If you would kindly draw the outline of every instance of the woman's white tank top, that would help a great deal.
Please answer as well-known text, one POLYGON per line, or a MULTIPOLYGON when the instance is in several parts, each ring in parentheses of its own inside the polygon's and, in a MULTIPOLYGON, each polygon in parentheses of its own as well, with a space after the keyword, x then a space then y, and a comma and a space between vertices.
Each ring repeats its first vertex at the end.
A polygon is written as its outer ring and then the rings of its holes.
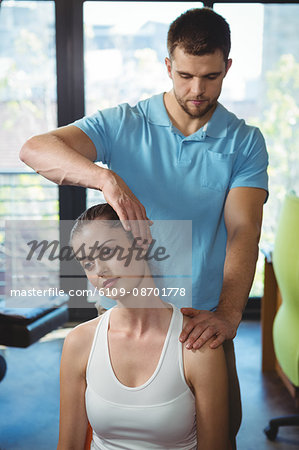
POLYGON ((197 448, 195 398, 185 380, 183 367, 182 346, 179 340, 179 336, 182 329, 183 316, 179 309, 172 305, 173 310, 172 317, 158 364, 153 374, 143 385, 136 387, 129 387, 122 384, 115 375, 110 360, 107 334, 111 309, 104 313, 97 326, 87 366, 86 375, 87 387, 85 396, 87 415, 93 430, 92 450, 137 450, 154 449, 158 450, 171 449, 195 450, 197 448))

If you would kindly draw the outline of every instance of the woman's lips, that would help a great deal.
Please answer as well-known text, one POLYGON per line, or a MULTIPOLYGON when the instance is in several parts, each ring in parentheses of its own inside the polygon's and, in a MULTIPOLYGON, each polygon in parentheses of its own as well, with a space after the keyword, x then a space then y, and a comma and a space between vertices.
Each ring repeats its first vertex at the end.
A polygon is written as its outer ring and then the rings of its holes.
POLYGON ((107 280, 103 283, 103 287, 112 287, 116 282, 119 278, 120 277, 115 277, 117 278, 112 278, 107 280))

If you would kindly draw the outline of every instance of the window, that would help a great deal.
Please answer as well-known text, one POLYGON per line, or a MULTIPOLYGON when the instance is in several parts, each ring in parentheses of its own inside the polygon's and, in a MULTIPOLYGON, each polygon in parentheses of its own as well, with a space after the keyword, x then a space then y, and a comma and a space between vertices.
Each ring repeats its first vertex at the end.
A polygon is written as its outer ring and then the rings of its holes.
MULTIPOLYGON (((112 107, 124 102, 134 105, 140 100, 170 89, 171 83, 167 75, 164 60, 167 55, 166 41, 169 24, 182 13, 191 8, 204 6, 199 2, 112 2, 84 2, 85 97, 85 104, 86 114, 90 114, 99 109, 112 107)), ((103 195, 96 191, 88 191, 87 196, 88 206, 105 201, 103 195)))
MULTIPOLYGON (((88 115, 97 109, 116 105, 125 101, 133 104, 145 97, 169 89, 170 84, 164 65, 166 34, 169 23, 187 9, 203 6, 202 2, 151 2, 77 1, 70 12, 65 0, 56 2, 60 24, 59 46, 75 57, 67 59, 58 56, 60 67, 65 66, 62 76, 66 84, 60 91, 59 100, 56 96, 55 1, 19 1, 5 0, 1 2, 0 93, 0 179, 1 185, 0 222, 0 299, 3 294, 3 218, 58 219, 58 187, 34 173, 17 159, 20 147, 29 136, 51 130, 57 126, 57 100, 64 106, 59 124, 69 123, 82 115, 84 91, 81 54, 78 50, 78 42, 81 38, 78 28, 82 25, 81 8, 84 14, 85 111, 88 115), (60 93, 66 91, 65 86, 71 86, 65 96, 60 93)), ((261 247, 273 242, 277 220, 282 200, 286 192, 292 190, 299 194, 298 134, 299 74, 297 23, 299 4, 215 3, 213 8, 227 19, 231 27, 233 65, 225 81, 220 101, 230 110, 250 124, 257 125, 265 136, 270 156, 270 197, 265 208, 261 247)), ((77 215, 69 204, 82 207, 85 197, 77 191, 69 191, 61 203, 68 219, 77 215)), ((262 257, 259 262, 259 270, 252 295, 262 295, 262 257)), ((87 194, 87 205, 105 200, 100 192, 90 190, 87 194)))
MULTIPOLYGON (((244 4, 235 4, 216 3, 213 8, 228 21, 231 27, 232 41, 232 47, 231 56, 233 60, 233 64, 224 83, 224 88, 220 101, 240 118, 244 118, 248 124, 255 125, 260 128, 266 140, 269 156, 270 195, 264 210, 263 230, 260 247, 263 248, 273 245, 279 212, 286 192, 295 191, 299 196, 299 156, 297 146, 299 135, 298 123, 299 119, 299 83, 299 46, 297 36, 299 4, 263 4, 256 3, 244 4)), ((263 258, 261 254, 258 264, 257 274, 251 295, 262 295, 263 283, 262 271, 263 267, 263 258)))
POLYGON ((0 204, 0 265, 0 300, 4 295, 4 219, 58 219, 58 189, 54 184, 39 176, 19 160, 19 152, 22 145, 31 135, 42 133, 57 126, 56 89, 55 15, 54 1, 4 1, 1 5, 0 33, 1 37, 0 58, 1 73, 0 78, 0 113, 1 117, 0 132, 0 181, 1 185, 0 204))

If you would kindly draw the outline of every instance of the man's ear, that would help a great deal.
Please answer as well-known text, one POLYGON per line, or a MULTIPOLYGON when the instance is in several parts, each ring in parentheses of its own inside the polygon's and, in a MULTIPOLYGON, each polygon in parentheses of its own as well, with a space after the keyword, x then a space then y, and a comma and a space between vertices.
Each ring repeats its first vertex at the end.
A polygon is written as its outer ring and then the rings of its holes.
POLYGON ((225 77, 232 64, 232 59, 231 58, 229 59, 228 60, 225 71, 225 77))
POLYGON ((168 75, 172 80, 172 72, 171 74, 172 65, 171 60, 167 57, 165 57, 165 63, 167 70, 168 75))

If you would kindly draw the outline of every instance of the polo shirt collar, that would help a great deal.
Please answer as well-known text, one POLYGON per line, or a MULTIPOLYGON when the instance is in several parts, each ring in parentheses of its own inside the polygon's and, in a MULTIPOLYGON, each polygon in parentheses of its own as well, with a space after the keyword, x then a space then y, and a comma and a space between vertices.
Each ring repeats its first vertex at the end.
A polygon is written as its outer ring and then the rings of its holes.
POLYGON ((148 117, 148 121, 153 124, 161 126, 171 126, 171 122, 166 110, 163 99, 164 95, 163 93, 160 94, 152 96, 149 100, 148 117))
MULTIPOLYGON (((218 103, 216 108, 211 118, 207 124, 206 135, 215 138, 224 138, 227 134, 228 112, 224 106, 218 103)), ((161 126, 173 126, 168 115, 165 107, 163 98, 164 94, 162 93, 157 95, 152 96, 149 100, 148 117, 148 121, 153 124, 161 126)), ((193 133, 195 134, 199 132, 193 133)))
POLYGON ((211 118, 207 124, 207 128, 206 132, 207 136, 209 136, 215 138, 221 138, 226 137, 227 133, 228 121, 228 116, 229 114, 225 107, 219 103, 218 103, 216 108, 211 118))

